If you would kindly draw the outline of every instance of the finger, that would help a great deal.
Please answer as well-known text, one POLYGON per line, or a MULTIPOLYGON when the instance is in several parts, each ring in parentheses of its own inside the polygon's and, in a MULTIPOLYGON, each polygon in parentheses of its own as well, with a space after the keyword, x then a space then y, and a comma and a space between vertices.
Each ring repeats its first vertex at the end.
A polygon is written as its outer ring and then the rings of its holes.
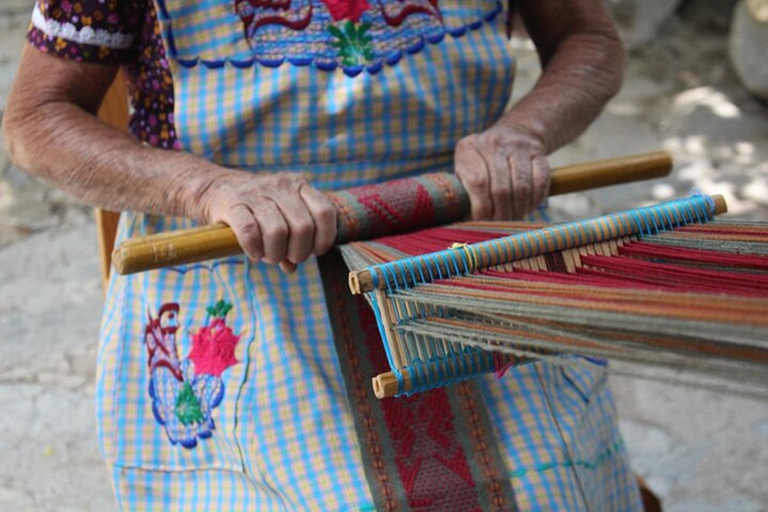
POLYGON ((314 244, 315 230, 315 225, 311 215, 306 206, 299 196, 298 190, 294 189, 275 203, 282 214, 288 225, 289 230, 288 235, 288 243, 286 255, 286 259, 293 263, 299 263, 304 261, 311 255, 314 244))
POLYGON ((513 215, 513 204, 512 171, 508 160, 501 151, 495 150, 484 153, 492 156, 489 163, 490 177, 490 186, 493 203, 493 220, 510 220, 513 215))
POLYGON ((542 155, 536 155, 532 161, 532 168, 533 206, 535 208, 542 204, 549 194, 551 179, 551 171, 546 157, 542 155))
POLYGON ((255 262, 261 261, 264 255, 262 235, 260 227, 251 209, 246 205, 242 203, 234 205, 228 210, 224 220, 234 232, 238 242, 248 257, 255 262))
POLYGON ((336 210, 329 198, 316 189, 308 185, 299 187, 299 194, 306 206, 314 222, 314 244, 311 252, 316 255, 323 254, 332 247, 336 239, 337 233, 337 229, 336 210))
POLYGON ((526 214, 530 212, 532 199, 532 167, 530 159, 527 155, 515 155, 509 159, 513 186, 513 213, 514 219, 522 219, 526 214))
POLYGON ((255 218, 258 222, 261 229, 264 247, 264 261, 271 264, 277 264, 286 258, 288 243, 289 227, 282 213, 272 201, 263 197, 258 206, 253 209, 255 218))
POLYGON ((286 274, 291 274, 295 272, 297 268, 297 265, 287 260, 282 260, 278 265, 282 272, 286 274))
POLYGON ((469 197, 471 209, 471 217, 475 220, 486 220, 493 217, 493 203, 490 194, 490 177, 486 164, 474 145, 463 139, 457 145, 455 156, 455 171, 469 197))

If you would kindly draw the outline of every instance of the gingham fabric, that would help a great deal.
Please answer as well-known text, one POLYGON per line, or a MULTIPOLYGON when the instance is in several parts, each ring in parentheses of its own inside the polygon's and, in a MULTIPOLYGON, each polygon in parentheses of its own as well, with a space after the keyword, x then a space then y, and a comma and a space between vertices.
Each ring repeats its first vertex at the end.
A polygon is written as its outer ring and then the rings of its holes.
POLYGON ((265 67, 261 48, 269 43, 249 47, 240 18, 233 16, 231 3, 219 1, 160 0, 159 18, 166 40, 173 39, 169 61, 174 78, 177 132, 184 147, 194 153, 233 167, 275 171, 293 170, 310 173, 316 187, 346 188, 397 176, 450 168, 456 141, 467 134, 484 130, 500 117, 509 97, 516 64, 506 46, 505 17, 498 1, 371 0, 373 44, 380 46, 381 66, 356 69, 341 66, 333 71, 319 71, 317 64, 324 54, 303 44, 324 34, 330 20, 323 0, 293 0, 296 10, 309 3, 315 16, 307 28, 297 33, 277 24, 263 28, 272 30, 272 42, 295 41, 295 45, 282 44, 278 68, 265 67), (407 26, 407 21, 436 17, 418 14, 395 28, 381 21, 383 9, 401 4, 438 5, 443 28, 436 36, 431 27, 407 26), (304 58, 316 65, 295 65, 290 62, 304 58))
MULTIPOLYGON (((111 279, 98 353, 97 398, 100 444, 111 469, 119 505, 127 510, 372 510, 373 505, 334 347, 317 264, 311 259, 289 277, 270 267, 238 257, 111 279)), ((501 115, 511 91, 515 63, 507 48, 504 9, 494 0, 235 0, 158 0, 156 5, 175 93, 175 128, 183 148, 225 166, 257 171, 304 171, 318 188, 338 189, 422 172, 451 169, 454 144, 462 136, 485 129, 501 115)), ((538 364, 510 370, 501 381, 487 376, 480 384, 521 510, 638 510, 639 495, 618 430, 602 366, 562 368, 538 364)), ((122 216, 117 242, 128 237, 190 226, 191 221, 127 213, 122 216)), ((58 39, 72 34, 64 24, 37 22, 38 30, 56 29, 58 39)))

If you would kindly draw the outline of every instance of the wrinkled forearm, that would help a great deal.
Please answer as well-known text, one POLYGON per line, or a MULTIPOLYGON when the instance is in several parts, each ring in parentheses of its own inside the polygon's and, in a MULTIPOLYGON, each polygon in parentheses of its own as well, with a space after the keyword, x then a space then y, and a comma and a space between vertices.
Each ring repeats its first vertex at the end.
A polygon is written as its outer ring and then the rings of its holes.
POLYGON ((622 46, 614 30, 607 29, 600 32, 579 32, 566 36, 545 59, 542 75, 531 92, 527 95, 506 114, 499 123, 534 135, 544 143, 549 154, 571 141, 581 134, 600 113, 607 102, 620 88, 623 74, 624 54, 622 46))
POLYGON ((30 111, 12 109, 4 118, 5 136, 13 160, 16 165, 54 184, 78 199, 95 206, 115 211, 132 210, 165 215, 174 215, 202 219, 206 217, 200 197, 208 181, 212 181, 222 170, 213 165, 191 155, 144 146, 128 135, 104 123, 75 105, 67 103, 49 103, 30 111))
POLYGON ((201 199, 210 184, 227 170, 188 154, 152 148, 142 144, 129 135, 102 122, 94 114, 106 85, 97 85, 95 81, 110 83, 109 74, 102 68, 92 68, 73 82, 83 93, 67 92, 67 87, 54 87, 37 75, 41 61, 52 66, 71 66, 72 63, 60 63, 54 58, 26 49, 22 61, 27 67, 21 67, 3 118, 3 134, 13 162, 18 166, 52 183, 79 199, 92 205, 116 211, 131 210, 167 215, 177 215, 203 220, 207 218, 206 206, 201 199))

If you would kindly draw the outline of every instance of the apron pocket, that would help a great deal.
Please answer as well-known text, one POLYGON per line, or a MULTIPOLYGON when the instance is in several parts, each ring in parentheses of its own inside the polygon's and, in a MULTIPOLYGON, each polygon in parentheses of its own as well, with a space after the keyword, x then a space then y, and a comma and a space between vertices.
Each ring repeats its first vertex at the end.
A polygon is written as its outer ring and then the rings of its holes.
POLYGON ((249 264, 243 256, 202 264, 185 265, 126 277, 123 286, 114 287, 122 305, 111 312, 104 325, 113 323, 117 329, 105 328, 105 349, 101 351, 99 380, 100 418, 104 451, 109 460, 120 466, 159 470, 221 469, 240 471, 243 465, 236 431, 239 395, 247 372, 248 345, 252 342, 255 322, 246 278, 249 264), (115 339, 110 339, 109 332, 116 333, 115 339))

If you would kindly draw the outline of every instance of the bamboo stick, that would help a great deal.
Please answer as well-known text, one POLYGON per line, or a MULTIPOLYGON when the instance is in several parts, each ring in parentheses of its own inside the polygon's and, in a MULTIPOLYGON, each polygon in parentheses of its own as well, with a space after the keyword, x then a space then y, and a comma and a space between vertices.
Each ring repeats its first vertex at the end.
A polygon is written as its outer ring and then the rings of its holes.
MULTIPOLYGON (((112 261, 115 270, 122 275, 171 266, 209 260, 243 253, 232 230, 224 224, 213 225, 151 235, 125 241, 113 252, 112 261)), ((628 156, 561 167, 553 170, 550 191, 550 196, 586 190, 594 188, 667 176, 672 171, 672 158, 668 152, 655 152, 646 154, 628 156)), ((458 221, 467 217, 470 212, 457 207, 454 218, 442 220, 448 222, 458 221)), ((445 173, 444 178, 459 190, 463 191, 457 176, 445 173)), ((335 242, 342 243, 353 241, 341 238, 335 242)))

